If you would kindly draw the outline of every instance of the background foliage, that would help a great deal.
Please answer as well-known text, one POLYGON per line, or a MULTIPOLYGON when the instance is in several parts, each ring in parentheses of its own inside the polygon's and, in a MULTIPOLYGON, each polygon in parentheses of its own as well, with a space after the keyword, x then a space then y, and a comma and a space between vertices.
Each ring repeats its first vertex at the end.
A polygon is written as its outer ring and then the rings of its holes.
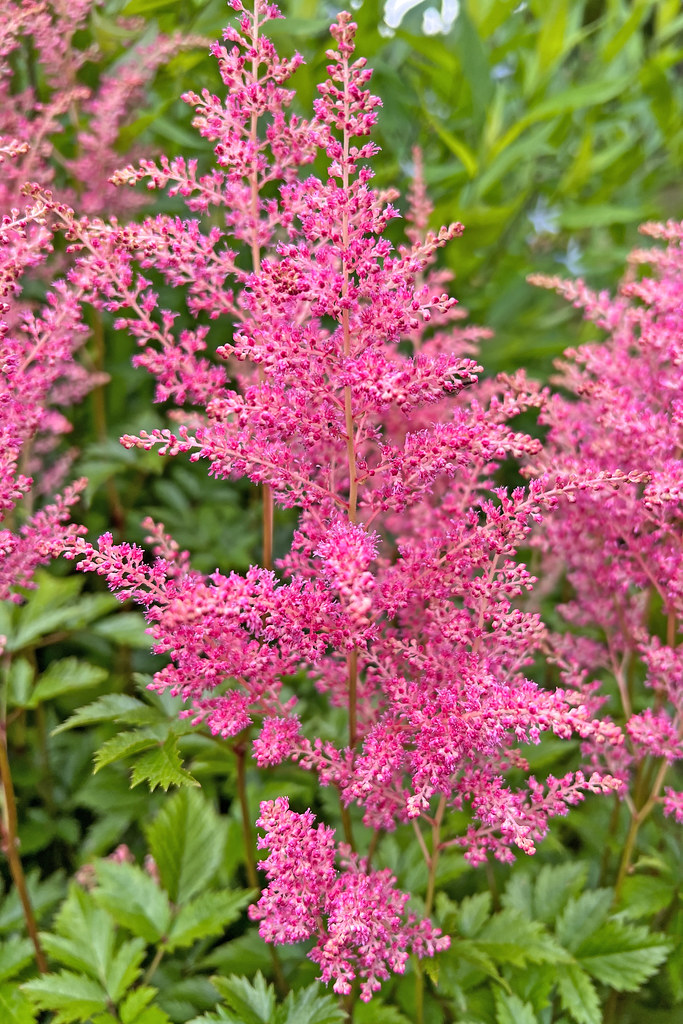
MULTIPOLYGON (((296 949, 286 949, 276 964, 242 911, 250 898, 249 855, 235 783, 245 764, 239 753, 179 720, 175 703, 144 688, 154 664, 141 618, 59 564, 43 572, 22 605, 0 604, 0 632, 9 638, 3 665, 3 712, 20 816, 21 850, 52 973, 37 978, 16 892, 7 886, 0 907, 0 1018, 13 1024, 45 1020, 102 1024, 229 1021, 247 1024, 325 1024, 344 1019, 337 1002, 314 985, 315 970, 296 949), (135 861, 103 859, 122 842, 129 846, 135 861), (147 853, 154 857, 156 873, 142 869, 147 853)), ((525 283, 528 272, 583 272, 594 286, 613 286, 640 221, 683 214, 683 17, 678 0, 531 0, 469 0, 447 36, 423 36, 420 8, 410 11, 392 36, 375 0, 357 8, 358 49, 375 69, 374 90, 382 96, 380 184, 405 186, 415 144, 422 145, 436 224, 459 218, 468 230, 444 255, 457 280, 454 291, 476 320, 495 329, 482 357, 488 372, 524 365, 547 377, 553 357, 586 333, 563 303, 525 283)), ((614 908, 610 874, 622 837, 607 799, 577 809, 538 852, 536 863, 472 873, 457 853, 441 859, 439 919, 455 940, 441 963, 426 1019, 467 1024, 578 1024, 683 1022, 683 912, 680 902, 683 862, 675 831, 650 822, 642 833, 639 859, 614 908)), ((82 455, 77 470, 90 478, 84 521, 94 535, 112 526, 117 535, 140 539, 144 515, 163 521, 200 570, 244 568, 257 556, 259 512, 250 488, 206 480, 203 471, 119 447, 117 437, 144 424, 152 384, 130 367, 131 343, 109 324, 92 324, 104 333, 104 363, 113 383, 72 413, 82 455)), ((212 63, 196 51, 180 53, 159 73, 140 112, 120 133, 122 164, 130 144, 202 158, 202 144, 178 95, 186 88, 216 87, 212 63)), ((226 20, 224 0, 129 0, 96 7, 88 29, 112 71, 133 39, 150 42, 158 31, 217 36, 226 20), (121 28, 117 16, 142 19, 121 28)), ((294 80, 302 110, 310 110, 336 8, 311 0, 288 0, 274 35, 282 52, 300 49, 307 61, 294 80)), ((285 791, 302 808, 324 800, 304 773, 279 768, 276 775, 246 773, 249 807, 285 791)), ((413 1020, 414 978, 385 985, 381 999, 355 1012, 358 1024, 413 1020)), ((424 883, 419 852, 391 837, 381 855, 402 886, 419 892, 424 883)), ((552 740, 531 754, 532 765, 560 773, 563 766, 552 740)), ((58 145, 66 153, 73 141, 67 121, 58 145)), ((84 81, 98 73, 86 64, 84 81)))

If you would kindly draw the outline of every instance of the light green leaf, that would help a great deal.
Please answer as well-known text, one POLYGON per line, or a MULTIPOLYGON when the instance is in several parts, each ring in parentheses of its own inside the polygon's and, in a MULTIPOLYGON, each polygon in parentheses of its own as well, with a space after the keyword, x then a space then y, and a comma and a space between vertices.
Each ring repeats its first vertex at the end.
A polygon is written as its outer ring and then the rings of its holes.
POLYGON ((51 663, 39 679, 31 695, 27 706, 33 708, 43 701, 51 699, 61 694, 68 693, 99 684, 107 678, 108 674, 106 669, 80 660, 74 657, 69 657, 51 663))
POLYGON ((80 726, 90 725, 106 721, 110 721, 122 724, 139 725, 155 724, 166 719, 161 712, 133 697, 122 694, 107 694, 97 700, 79 709, 68 719, 53 731, 52 735, 80 726))
POLYGON ((32 961, 34 954, 33 945, 29 939, 11 939, 0 944, 0 981, 5 981, 19 974, 26 965, 32 961))
MULTIPOLYGON (((414 1024, 414 1019, 412 1020, 404 1014, 395 1006, 386 1003, 374 996, 369 1003, 359 1002, 354 1008, 353 1024, 414 1024)), ((293 1020, 286 1024, 296 1024, 293 1020)), ((342 1016, 341 1020, 346 1019, 342 1016)))
POLYGON ((23 993, 16 985, 8 984, 0 984, 0 1021, 4 1024, 34 1024, 36 1017, 31 1004, 23 993))
POLYGON ((621 924, 617 922, 609 922, 593 934, 576 950, 575 955, 581 966, 599 981, 619 991, 635 991, 650 977, 654 974, 661 963, 666 959, 671 947, 665 936, 649 932, 646 927, 621 924))
POLYGON ((171 908, 167 895, 149 875, 136 865, 125 863, 116 863, 109 860, 101 860, 95 865, 98 886, 93 895, 98 904, 106 909, 116 921, 150 944, 156 944, 167 934, 171 921, 171 908), (125 892, 125 899, 120 898, 125 892))
POLYGON ((572 898, 567 904, 556 923, 556 935, 565 948, 573 952, 579 947, 586 937, 597 930, 605 921, 612 905, 614 892, 610 889, 597 889, 584 892, 577 898, 572 898))
POLYGON ((538 873, 535 879, 534 890, 534 917, 538 920, 548 923, 555 920, 562 909, 572 896, 578 895, 583 887, 587 873, 587 867, 581 862, 570 862, 554 865, 545 865, 538 873))
POLYGON ((141 986, 130 992, 120 1005, 118 1012, 122 1024, 170 1024, 170 1019, 166 1013, 158 1007, 148 1005, 157 994, 157 990, 149 986, 141 986))
POLYGON ((138 979, 141 973, 141 965, 146 953, 146 944, 144 940, 136 937, 121 944, 107 967, 105 982, 107 991, 112 1001, 117 1003, 138 979))
POLYGON ((142 615, 136 612, 121 612, 97 623, 93 628, 94 633, 107 639, 114 643, 119 645, 149 650, 152 645, 152 639, 146 632, 147 625, 142 615))
POLYGON ((513 142, 529 127, 537 122, 572 112, 576 110, 605 103, 624 92, 632 82, 630 75, 603 79, 572 87, 547 98, 539 103, 516 121, 492 147, 492 157, 502 151, 513 142))
POLYGON ((193 789, 182 789, 166 800, 161 810, 147 832, 151 853, 157 865, 162 883, 174 904, 184 904, 205 888, 222 861, 225 838, 225 826, 202 793, 193 789))
POLYGON ((243 1024, 269 1024, 274 1013, 276 1003, 274 990, 272 985, 267 985, 263 976, 259 970, 253 979, 253 983, 246 978, 232 975, 227 978, 213 977, 212 981, 230 1010, 238 1014, 243 1024))
POLYGON ((558 974, 558 987, 563 1008, 567 1010, 578 1024, 601 1024, 602 1018, 600 1003, 594 986, 589 976, 577 963, 563 965, 562 969, 558 974))
POLYGON ((131 771, 131 789, 143 782, 147 782, 151 791, 158 787, 167 791, 170 786, 185 787, 195 787, 201 785, 190 773, 181 767, 182 763, 178 748, 177 737, 173 735, 169 735, 161 746, 145 754, 137 760, 131 771))
POLYGON ((465 898, 460 902, 457 915, 457 928, 466 939, 474 937, 484 925, 491 912, 491 896, 489 892, 483 892, 465 898))
POLYGON ((121 732, 104 743, 97 751, 94 758, 94 773, 111 763, 159 744, 161 738, 157 729, 145 729, 121 732))
POLYGON ((537 1019, 530 1004, 521 1000, 518 996, 497 990, 494 995, 496 1007, 496 1024, 537 1024, 537 1019))
POLYGON ((72 1024, 72 1022, 86 1022, 95 1013, 105 1011, 107 1002, 107 996, 100 984, 94 980, 68 971, 62 971, 56 974, 47 974, 25 983, 22 987, 36 1007, 42 1010, 55 1012, 53 1024, 72 1024))
MULTIPOLYGON (((342 1024, 348 1017, 340 1006, 336 998, 324 992, 320 985, 316 983, 296 992, 290 991, 282 1005, 278 1007, 276 1017, 277 1024, 342 1024)), ((383 1024, 402 1024, 406 1019, 400 1014, 393 1018, 391 1014, 392 1007, 385 1007, 381 1017, 383 1024)), ((355 1024, 363 1024, 361 1015, 356 1012, 354 1016, 355 1024)))
POLYGON ((675 897, 676 891, 672 883, 664 879, 650 875, 634 875, 626 878, 623 882, 619 908, 623 914, 632 919, 653 915, 665 909, 675 897))
POLYGON ((227 925, 238 919, 242 911, 248 904, 253 895, 251 891, 233 891, 226 890, 217 892, 206 891, 182 907, 173 922, 165 946, 170 951, 191 945, 199 939, 220 934, 227 925))

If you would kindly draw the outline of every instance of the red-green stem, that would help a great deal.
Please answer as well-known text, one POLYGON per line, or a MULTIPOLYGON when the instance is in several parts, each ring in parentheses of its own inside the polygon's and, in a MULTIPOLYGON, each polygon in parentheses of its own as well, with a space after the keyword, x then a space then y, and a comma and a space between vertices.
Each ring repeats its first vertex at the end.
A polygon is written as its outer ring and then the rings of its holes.
MULTIPOLYGON (((242 734, 236 741, 233 747, 236 760, 237 789, 242 821, 243 838, 245 851, 245 864, 248 882, 250 887, 258 891, 261 887, 259 882, 252 826, 252 820, 248 805, 246 781, 246 734, 242 734)), ((268 942, 268 948, 272 963, 275 982, 278 993, 282 996, 286 995, 288 987, 277 952, 273 945, 268 942)))
POLYGON ((35 959, 39 972, 46 973, 48 969, 46 958, 40 942, 37 925, 30 899, 22 864, 18 851, 19 841, 16 802, 8 754, 5 722, 0 727, 0 775, 4 798, 3 844, 13 881, 20 899, 28 933, 34 948, 35 959))
MULTIPOLYGON (((430 855, 419 828, 415 822, 415 830, 428 867, 428 879, 425 903, 425 910, 427 915, 431 914, 434 901, 437 871, 441 849, 441 827, 446 808, 446 795, 441 795, 431 829, 432 834, 431 853, 430 855)), ((424 976, 420 963, 416 960, 416 1024, 424 1024, 424 976)))

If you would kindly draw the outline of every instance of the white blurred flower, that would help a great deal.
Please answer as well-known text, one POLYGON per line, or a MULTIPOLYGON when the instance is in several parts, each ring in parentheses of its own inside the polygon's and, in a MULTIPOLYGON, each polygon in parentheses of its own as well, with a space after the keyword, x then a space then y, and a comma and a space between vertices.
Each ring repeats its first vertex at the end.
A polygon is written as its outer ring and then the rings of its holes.
POLYGON ((527 215, 528 219, 531 223, 536 236, 544 234, 557 234, 559 230, 560 209, 558 207, 549 205, 544 197, 540 197, 537 201, 535 207, 527 215))
MULTIPOLYGON (((450 31, 458 16, 460 8, 460 0, 442 0, 440 11, 431 5, 424 11, 423 16, 422 30, 427 35, 446 34, 450 31)), ((384 19, 386 26, 392 30, 398 28, 404 16, 412 9, 420 4, 424 0, 385 0, 384 11, 384 19)))
POLYGON ((566 253, 555 257, 556 262, 564 265, 569 273, 573 276, 583 276, 585 273, 585 268, 582 261, 582 253, 579 244, 575 239, 571 239, 568 244, 566 253))

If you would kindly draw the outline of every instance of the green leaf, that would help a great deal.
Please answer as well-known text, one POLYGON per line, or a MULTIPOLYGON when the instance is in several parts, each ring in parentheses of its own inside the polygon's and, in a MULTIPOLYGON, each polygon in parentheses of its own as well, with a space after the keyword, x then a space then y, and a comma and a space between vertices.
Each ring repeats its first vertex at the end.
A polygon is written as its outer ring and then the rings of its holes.
POLYGON ((107 996, 100 984, 94 980, 68 971, 62 971, 55 974, 47 974, 26 983, 22 987, 37 1008, 56 1013, 52 1024, 72 1024, 72 1022, 87 1022, 91 1015, 106 1010, 107 996))
POLYGON ((147 832, 151 853, 157 865, 162 883, 174 904, 184 904, 205 888, 222 861, 225 838, 225 826, 201 792, 193 789, 182 789, 166 800, 161 810, 147 832))
POLYGON ((150 729, 143 730, 125 731, 118 734, 107 741, 96 751, 94 758, 94 773, 111 763, 159 744, 161 738, 156 730, 150 729))
POLYGON ((34 1024, 36 1017, 31 1004, 23 993, 16 985, 8 984, 0 984, 0 1021, 4 1024, 34 1024))
POLYGON ((118 1010, 121 1024, 170 1024, 170 1019, 166 1013, 158 1007, 148 1005, 157 994, 157 990, 149 986, 142 986, 131 991, 121 1004, 118 1010))
MULTIPOLYGON (((63 874, 59 872, 41 881, 39 870, 35 869, 27 874, 27 885, 29 896, 35 915, 38 920, 64 896, 64 881, 63 874)), ((0 933, 22 929, 24 924, 24 913, 16 887, 12 887, 0 907, 0 933)))
POLYGON ((527 962, 541 962, 560 963, 565 962, 571 958, 544 928, 540 922, 530 921, 514 910, 505 910, 490 919, 476 937, 476 944, 497 963, 506 963, 523 968, 527 962))
POLYGON ((27 707, 33 708, 43 701, 51 699, 59 695, 94 686, 104 681, 108 676, 107 670, 101 667, 80 660, 74 657, 68 657, 51 663, 46 670, 40 677, 30 697, 27 707))
POLYGON ((554 865, 545 865, 538 873, 535 879, 534 890, 534 915, 535 919, 548 923, 557 919, 558 915, 568 902, 571 897, 579 894, 584 885, 588 869, 581 862, 570 862, 554 865))
POLYGON ((671 948, 665 936, 655 933, 650 933, 646 927, 621 924, 617 922, 609 922, 599 930, 594 932, 576 951, 575 956, 583 968, 599 981, 619 991, 635 991, 652 975, 666 958, 671 948))
POLYGON ((110 721, 123 724, 140 725, 154 724, 165 720, 165 716, 161 712, 133 697, 122 694, 106 694, 98 700, 78 709, 69 719, 53 730, 52 735, 80 726, 91 725, 106 721, 110 721))
POLYGON ((232 975, 227 978, 213 977, 212 981, 230 1010, 238 1014, 243 1024, 270 1024, 275 1008, 275 993, 272 985, 267 985, 262 974, 259 970, 254 977, 253 983, 246 978, 232 975))
POLYGON ((5 981, 18 975, 28 963, 32 961, 34 954, 33 945, 29 939, 14 939, 1 943, 0 948, 0 981, 5 981))
POLYGON ((558 974, 558 986, 562 1007, 567 1010, 578 1024, 601 1024, 602 1020, 600 1005, 596 990, 588 974, 576 963, 565 964, 558 974))
POLYGON ((460 902, 457 915, 457 926, 461 934, 466 938, 473 938, 484 925, 491 912, 491 896, 489 892, 483 892, 465 898, 460 902))
POLYGON ((151 944, 157 944, 168 932, 171 921, 171 908, 167 895, 149 875, 136 865, 102 860, 95 865, 98 886, 93 895, 98 904, 108 911, 116 922, 151 944), (125 893, 125 899, 121 899, 121 893, 125 893))
POLYGON ((518 996, 497 990, 494 995, 496 1007, 496 1024, 537 1024, 537 1019, 530 1004, 521 1000, 518 996))
POLYGON ((131 789, 144 781, 148 782, 151 791, 158 787, 167 791, 171 785, 179 787, 195 787, 201 785, 190 773, 181 767, 182 763, 178 747, 177 736, 169 735, 161 746, 145 754, 137 760, 131 771, 131 789))
POLYGON ((7 702, 9 707, 26 707, 31 698, 31 692, 35 674, 34 667, 27 658, 19 657, 14 657, 11 663, 8 681, 7 702))
POLYGON ((226 890, 217 892, 206 891, 182 907, 174 920, 165 945, 169 951, 189 946, 201 938, 219 935, 227 925, 238 919, 242 911, 249 903, 253 895, 251 891, 233 891, 226 890))
POLYGON ((147 625, 142 615, 136 612, 121 612, 97 623, 93 628, 94 633, 105 638, 118 645, 149 650, 152 645, 152 639, 146 632, 147 625))
POLYGON ((674 886, 667 880, 650 875, 634 875, 625 878, 622 887, 619 908, 623 914, 630 918, 636 919, 641 917, 654 915, 669 906, 676 894, 674 886))
MULTIPOLYGON (((279 1024, 342 1024, 347 1019, 347 1015, 341 1008, 337 999, 321 990, 321 986, 316 983, 304 989, 289 992, 283 1004, 278 1007, 275 1021, 279 1024)), ((391 1015, 392 1007, 385 1007, 381 1017, 383 1024, 403 1024, 405 1018, 399 1013, 396 1018, 391 1015)), ((362 1024, 362 1016, 356 1011, 354 1015, 355 1024, 362 1024)))
POLYGON ((632 76, 612 77, 572 87, 549 97, 533 107, 513 124, 502 137, 497 140, 492 148, 492 156, 503 151, 508 146, 531 125, 543 120, 570 113, 579 109, 603 104, 623 93, 632 82, 632 76))
POLYGON ((596 931, 605 921, 612 905, 614 893, 612 889, 598 889, 587 891, 569 901, 557 921, 556 926, 556 935, 565 948, 573 952, 578 948, 587 936, 596 931))
POLYGON ((137 980, 141 973, 141 965, 144 959, 146 951, 146 942, 140 938, 133 938, 121 944, 111 961, 107 966, 105 981, 107 991, 112 1001, 118 1002, 137 980))

